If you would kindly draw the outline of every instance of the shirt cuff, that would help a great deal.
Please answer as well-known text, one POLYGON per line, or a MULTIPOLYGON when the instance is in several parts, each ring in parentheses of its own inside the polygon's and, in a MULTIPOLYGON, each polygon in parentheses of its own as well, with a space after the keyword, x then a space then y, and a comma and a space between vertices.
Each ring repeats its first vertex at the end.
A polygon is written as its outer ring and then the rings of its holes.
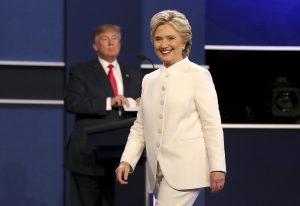
POLYGON ((111 111, 112 110, 111 101, 111 97, 107 97, 106 100, 106 111, 111 111))

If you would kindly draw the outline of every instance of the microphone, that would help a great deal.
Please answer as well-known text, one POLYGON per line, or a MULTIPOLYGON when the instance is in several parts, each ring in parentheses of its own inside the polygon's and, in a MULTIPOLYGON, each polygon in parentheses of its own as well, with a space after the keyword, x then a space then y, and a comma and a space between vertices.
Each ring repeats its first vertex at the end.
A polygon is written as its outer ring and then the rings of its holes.
POLYGON ((142 53, 138 53, 140 54, 137 54, 137 58, 143 61, 147 60, 148 61, 151 63, 153 69, 155 70, 156 69, 152 60, 146 56, 142 53))

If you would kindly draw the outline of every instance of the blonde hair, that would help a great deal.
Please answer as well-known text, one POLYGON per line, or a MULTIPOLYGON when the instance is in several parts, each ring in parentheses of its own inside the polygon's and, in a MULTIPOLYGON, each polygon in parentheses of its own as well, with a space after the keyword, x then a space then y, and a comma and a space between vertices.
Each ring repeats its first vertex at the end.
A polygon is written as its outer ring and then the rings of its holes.
POLYGON ((185 43, 185 46, 182 52, 183 57, 189 56, 191 48, 192 42, 192 36, 191 25, 190 25, 188 20, 183 13, 180 12, 175 10, 165 10, 155 14, 152 18, 150 22, 150 28, 151 42, 153 43, 154 34, 156 30, 159 26, 167 23, 173 26, 175 30, 179 33, 185 43))
POLYGON ((96 36, 98 36, 98 35, 107 31, 113 31, 117 32, 119 36, 119 40, 121 40, 121 30, 120 26, 113 24, 104 24, 97 26, 94 30, 92 34, 92 42, 94 42, 96 36))

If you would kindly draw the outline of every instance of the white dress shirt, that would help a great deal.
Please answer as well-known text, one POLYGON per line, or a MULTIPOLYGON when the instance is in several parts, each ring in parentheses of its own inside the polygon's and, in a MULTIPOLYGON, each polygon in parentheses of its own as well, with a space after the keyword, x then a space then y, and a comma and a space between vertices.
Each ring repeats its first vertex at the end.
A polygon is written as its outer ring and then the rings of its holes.
MULTIPOLYGON (((124 93, 123 83, 121 70, 119 64, 117 60, 114 61, 110 63, 105 60, 98 57, 100 63, 104 69, 104 70, 107 75, 109 70, 108 65, 111 64, 113 65, 113 73, 117 83, 118 93, 118 95, 123 95, 124 93)), ((107 97, 106 104, 106 110, 108 111, 112 109, 111 104, 111 97, 107 97)))

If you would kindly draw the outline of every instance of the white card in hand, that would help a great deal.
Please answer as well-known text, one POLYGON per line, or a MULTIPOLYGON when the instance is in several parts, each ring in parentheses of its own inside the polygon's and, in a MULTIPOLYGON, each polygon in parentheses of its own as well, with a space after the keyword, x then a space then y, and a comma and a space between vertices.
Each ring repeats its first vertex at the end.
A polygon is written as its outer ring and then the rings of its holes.
POLYGON ((136 106, 137 104, 136 100, 135 100, 132 98, 128 97, 127 99, 129 103, 129 107, 128 107, 124 105, 124 110, 127 111, 138 111, 138 108, 140 107, 136 106))

